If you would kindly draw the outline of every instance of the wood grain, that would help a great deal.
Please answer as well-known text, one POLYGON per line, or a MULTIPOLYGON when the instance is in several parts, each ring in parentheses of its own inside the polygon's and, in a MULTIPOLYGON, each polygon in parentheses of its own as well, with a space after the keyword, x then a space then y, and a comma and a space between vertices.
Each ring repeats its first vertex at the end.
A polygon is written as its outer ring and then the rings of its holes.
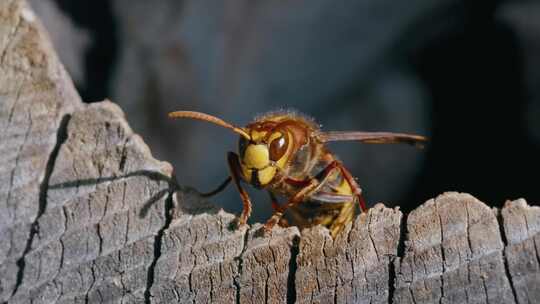
POLYGON ((120 108, 109 101, 84 105, 55 54, 44 30, 28 5, 23 0, 7 0, 0 3, 0 152, 0 303, 388 303, 534 303, 540 301, 540 209, 520 200, 508 202, 502 210, 492 209, 469 194, 446 193, 426 202, 408 215, 379 204, 360 216, 334 240, 322 226, 300 231, 295 227, 279 228, 264 236, 259 223, 240 230, 235 227, 235 216, 217 208, 188 187, 176 185, 171 165, 154 159, 142 139, 131 130, 120 108))

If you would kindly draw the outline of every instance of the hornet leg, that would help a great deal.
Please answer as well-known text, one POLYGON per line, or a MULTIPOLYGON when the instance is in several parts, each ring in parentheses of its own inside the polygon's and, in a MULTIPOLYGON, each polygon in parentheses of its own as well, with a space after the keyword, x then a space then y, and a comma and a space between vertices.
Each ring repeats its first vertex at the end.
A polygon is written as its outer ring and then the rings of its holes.
POLYGON ((301 202, 308 196, 312 193, 316 191, 323 185, 327 182, 327 178, 337 169, 339 168, 339 164, 335 161, 326 166, 316 177, 309 180, 306 186, 301 189, 291 198, 283 205, 279 207, 281 210, 275 212, 265 225, 264 228, 267 231, 271 230, 274 225, 281 219, 285 211, 289 208, 301 202))
POLYGON ((349 185, 354 194, 358 199, 359 207, 360 205, 361 212, 366 212, 367 210, 366 204, 364 199, 361 193, 361 189, 349 171, 339 162, 338 161, 337 166, 341 171, 343 175, 343 176, 349 185))
POLYGON ((245 225, 250 215, 251 215, 252 207, 251 201, 246 191, 242 187, 240 183, 240 176, 239 171, 240 165, 238 157, 234 152, 228 152, 227 157, 229 168, 231 175, 231 177, 238 190, 243 203, 243 210, 240 217, 238 222, 238 226, 241 227, 245 225))
MULTIPOLYGON (((269 195, 271 200, 272 208, 274 211, 275 212, 280 212, 282 208, 278 201, 276 197, 272 192, 268 191, 267 191, 269 195)), ((279 221, 279 226, 284 227, 288 227, 290 226, 289 223, 285 218, 281 218, 279 221)))

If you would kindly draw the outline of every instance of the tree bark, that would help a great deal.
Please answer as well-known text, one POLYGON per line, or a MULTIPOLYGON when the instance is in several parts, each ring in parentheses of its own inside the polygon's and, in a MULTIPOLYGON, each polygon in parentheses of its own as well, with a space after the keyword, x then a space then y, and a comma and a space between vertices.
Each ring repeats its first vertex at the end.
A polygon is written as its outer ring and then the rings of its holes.
POLYGON ((362 214, 334 240, 322 226, 300 231, 295 227, 274 229, 270 235, 262 235, 259 223, 242 230, 234 228, 235 216, 217 208, 200 197, 196 191, 176 184, 169 164, 154 159, 142 139, 131 131, 119 107, 107 101, 84 106, 51 47, 46 34, 33 12, 23 0, 4 0, 0 5, 0 150, 0 303, 171 303, 451 303, 540 303, 540 208, 528 206, 524 200, 509 201, 502 210, 492 209, 468 194, 446 193, 425 203, 407 215, 379 204, 362 214))

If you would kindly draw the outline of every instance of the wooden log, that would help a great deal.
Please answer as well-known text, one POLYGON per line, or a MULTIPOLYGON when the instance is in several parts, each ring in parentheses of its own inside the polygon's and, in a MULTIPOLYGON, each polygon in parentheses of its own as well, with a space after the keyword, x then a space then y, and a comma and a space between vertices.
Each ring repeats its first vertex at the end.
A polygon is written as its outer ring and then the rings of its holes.
POLYGON ((511 280, 515 296, 518 303, 534 303, 540 301, 540 207, 529 207, 524 199, 507 202, 501 212, 501 216, 503 231, 507 244, 504 250, 508 269, 507 274, 511 280))
POLYGON ((503 252, 504 247, 495 211, 491 209, 468 194, 448 193, 427 202, 412 212, 407 219, 407 237, 404 256, 396 260, 396 291, 393 297, 396 303, 511 303, 515 301, 510 282, 505 271, 503 252))
POLYGON ((44 32, 31 9, 22 1, 0 1, 0 176, 0 301, 6 301, 20 284, 25 255, 30 251, 34 239, 37 234, 37 220, 43 214, 45 207, 46 185, 58 152, 56 142, 61 141, 63 136, 62 131, 68 114, 81 106, 81 102, 69 78, 56 57, 44 32))
POLYGON ((540 301, 540 208, 528 206, 524 200, 508 202, 502 210, 492 209, 468 194, 446 193, 425 203, 407 215, 379 204, 357 218, 334 240, 325 228, 317 227, 300 231, 295 227, 274 229, 270 235, 263 235, 260 223, 241 229, 234 228, 235 216, 217 208, 188 187, 176 185, 171 165, 154 159, 144 141, 130 129, 121 110, 109 101, 87 105, 82 104, 62 66, 58 61, 43 29, 27 4, 21 0, 0 1, 0 127, 0 238, 0 303, 408 303, 532 303, 540 301))

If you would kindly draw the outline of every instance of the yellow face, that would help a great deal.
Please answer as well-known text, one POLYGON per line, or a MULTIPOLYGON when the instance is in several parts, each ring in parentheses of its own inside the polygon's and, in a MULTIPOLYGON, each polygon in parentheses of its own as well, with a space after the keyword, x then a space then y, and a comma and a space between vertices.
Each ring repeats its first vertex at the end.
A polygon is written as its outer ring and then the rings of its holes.
POLYGON ((241 137, 239 144, 240 164, 243 178, 249 183, 260 189, 271 183, 279 170, 284 169, 288 158, 289 144, 289 134, 280 132, 269 133, 266 131, 261 131, 251 130, 250 136, 251 140, 241 137))

